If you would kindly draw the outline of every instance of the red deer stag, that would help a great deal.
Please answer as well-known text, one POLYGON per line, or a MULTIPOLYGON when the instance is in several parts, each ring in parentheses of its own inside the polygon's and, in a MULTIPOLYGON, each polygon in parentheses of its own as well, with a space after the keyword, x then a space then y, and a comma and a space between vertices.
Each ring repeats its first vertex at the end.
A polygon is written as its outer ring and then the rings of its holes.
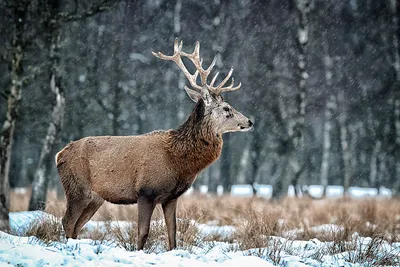
POLYGON ((185 74, 193 89, 185 88, 188 95, 196 104, 194 109, 186 121, 177 130, 156 131, 142 135, 134 136, 92 136, 71 142, 56 155, 56 163, 62 184, 66 193, 67 207, 62 222, 67 238, 76 238, 81 229, 105 201, 118 204, 138 204, 138 249, 142 250, 148 236, 151 217, 156 204, 161 204, 164 213, 170 249, 176 248, 176 212, 177 200, 193 183, 198 173, 218 159, 221 153, 223 143, 222 134, 226 132, 242 131, 249 130, 253 123, 223 100, 221 93, 240 89, 241 84, 234 87, 233 77, 230 86, 224 86, 231 76, 232 68, 219 85, 214 86, 218 73, 213 78, 208 85, 207 79, 215 63, 215 59, 208 69, 203 69, 199 53, 199 43, 197 42, 193 53, 189 54, 182 51, 182 44, 175 40, 173 56, 166 56, 160 52, 152 54, 161 59, 174 61, 185 74), (181 58, 186 57, 193 63, 197 70, 194 74, 189 73, 181 58), (197 84, 196 77, 200 74, 201 85, 197 84))

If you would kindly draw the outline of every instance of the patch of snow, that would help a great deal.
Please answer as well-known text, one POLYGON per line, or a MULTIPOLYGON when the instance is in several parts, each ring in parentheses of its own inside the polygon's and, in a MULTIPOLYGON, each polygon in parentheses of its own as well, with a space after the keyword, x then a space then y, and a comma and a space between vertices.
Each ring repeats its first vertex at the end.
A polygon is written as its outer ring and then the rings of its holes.
POLYGON ((219 226, 207 224, 197 224, 197 228, 198 228, 200 233, 202 236, 219 235, 224 238, 226 238, 230 236, 236 231, 235 227, 231 226, 219 226))
MULTIPOLYGON (((333 233, 331 232, 338 233, 344 231, 344 227, 333 224, 322 224, 324 225, 315 226, 310 228, 310 232, 311 231, 315 233, 321 233, 326 232, 333 233)), ((298 235, 304 232, 304 229, 292 229, 294 230, 290 230, 283 233, 283 236, 289 238, 296 238, 297 236, 298 235)))
MULTIPOLYGON (((342 197, 343 195, 344 190, 342 186, 327 186, 326 193, 327 197, 329 198, 333 198, 342 197)), ((323 193, 323 186, 319 185, 310 185, 308 186, 307 187, 309 195, 316 198, 321 198, 323 193)))
POLYGON ((243 196, 248 197, 253 196, 253 189, 251 185, 247 184, 241 184, 239 185, 232 185, 231 190, 231 195, 236 196, 243 196))
MULTIPOLYGON (((240 185, 233 185, 231 188, 231 195, 235 196, 248 197, 252 197, 253 195, 253 189, 251 185, 247 184, 242 184, 240 185)), ((272 196, 272 191, 273 189, 271 185, 261 184, 254 184, 254 188, 256 189, 256 195, 259 197, 267 198, 271 198, 272 196)))
MULTIPOLYGON (((27 192, 27 188, 23 187, 20 187, 12 189, 13 192, 17 194, 26 194, 27 192)), ((32 160, 31 158, 30 160, 32 160)))
POLYGON ((42 246, 40 242, 35 238, 29 237, 18 237, 0 232, 0 263, 10 266, 42 266, 46 265, 53 266, 133 266, 200 266, 242 266, 246 263, 254 266, 267 267, 273 266, 272 264, 260 258, 252 256, 245 256, 241 253, 222 253, 226 249, 223 243, 219 249, 214 248, 208 252, 198 248, 198 253, 191 253, 185 250, 176 250, 160 253, 151 253, 147 254, 142 251, 129 252, 117 247, 116 245, 110 242, 100 244, 88 239, 80 240, 68 240, 66 244, 55 242, 48 246, 42 246))

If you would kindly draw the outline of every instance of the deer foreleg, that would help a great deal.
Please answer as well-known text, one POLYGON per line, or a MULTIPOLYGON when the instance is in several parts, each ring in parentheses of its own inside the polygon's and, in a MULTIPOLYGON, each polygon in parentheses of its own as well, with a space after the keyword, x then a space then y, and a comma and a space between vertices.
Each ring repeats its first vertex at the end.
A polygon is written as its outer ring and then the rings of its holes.
POLYGON ((176 248, 176 213, 177 199, 175 199, 162 204, 163 211, 168 234, 169 244, 169 249, 171 250, 175 248, 176 248))
POLYGON ((138 203, 138 250, 142 250, 146 241, 147 240, 150 226, 150 222, 153 211, 155 207, 155 205, 154 201, 142 198, 139 198, 138 203))

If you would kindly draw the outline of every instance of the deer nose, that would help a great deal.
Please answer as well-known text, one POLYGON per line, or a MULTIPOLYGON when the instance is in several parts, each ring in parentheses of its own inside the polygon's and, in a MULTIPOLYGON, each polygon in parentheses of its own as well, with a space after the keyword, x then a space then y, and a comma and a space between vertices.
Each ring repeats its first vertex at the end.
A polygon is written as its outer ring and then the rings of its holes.
POLYGON ((250 120, 248 120, 249 127, 252 127, 253 126, 253 122, 250 120))

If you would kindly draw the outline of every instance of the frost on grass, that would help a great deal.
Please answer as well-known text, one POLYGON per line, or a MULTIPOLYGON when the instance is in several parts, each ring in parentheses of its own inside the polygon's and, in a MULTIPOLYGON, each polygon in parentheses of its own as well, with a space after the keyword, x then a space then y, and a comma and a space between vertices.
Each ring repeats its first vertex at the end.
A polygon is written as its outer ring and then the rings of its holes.
POLYGON ((52 266, 71 265, 99 266, 123 266, 127 265, 144 266, 156 265, 173 266, 243 266, 243 264, 257 266, 395 266, 400 266, 400 243, 391 242, 378 235, 370 237, 362 237, 357 233, 348 233, 349 226, 330 224, 311 227, 310 230, 333 237, 332 240, 324 242, 316 238, 309 240, 294 240, 290 239, 291 234, 297 236, 305 229, 300 229, 287 233, 287 237, 279 237, 275 235, 286 233, 282 228, 282 222, 267 219, 272 215, 253 218, 240 226, 218 226, 215 221, 203 224, 187 219, 178 219, 178 248, 173 251, 166 251, 167 238, 164 224, 162 220, 152 221, 152 231, 147 245, 144 252, 136 250, 137 232, 137 225, 132 222, 115 221, 99 222, 89 222, 79 240, 69 240, 65 243, 58 241, 57 230, 60 224, 58 219, 51 215, 44 213, 20 213, 12 214, 13 220, 12 228, 21 230, 21 221, 25 226, 23 234, 30 237, 15 236, 0 232, 0 262, 12 265, 48 265, 52 266))
MULTIPOLYGON (((258 198, 246 199, 223 197, 218 198, 190 197, 182 200, 178 209, 177 250, 167 252, 168 239, 162 214, 154 213, 149 240, 144 251, 137 251, 137 225, 135 221, 137 214, 136 207, 118 206, 103 207, 94 219, 100 221, 90 221, 79 235, 80 240, 70 240, 66 243, 60 242, 58 233, 60 225, 59 218, 44 212, 27 212, 11 213, 11 221, 12 233, 23 237, 0 234, 0 263, 8 263, 12 265, 52 265, 123 266, 128 264, 138 266, 160 265, 171 266, 236 266, 243 266, 239 262, 260 266, 400 266, 400 224, 397 200, 375 199, 352 200, 346 199, 313 201, 308 199, 297 200, 287 199, 277 202, 269 202, 258 198)), ((62 212, 52 212, 59 217, 62 212)))

